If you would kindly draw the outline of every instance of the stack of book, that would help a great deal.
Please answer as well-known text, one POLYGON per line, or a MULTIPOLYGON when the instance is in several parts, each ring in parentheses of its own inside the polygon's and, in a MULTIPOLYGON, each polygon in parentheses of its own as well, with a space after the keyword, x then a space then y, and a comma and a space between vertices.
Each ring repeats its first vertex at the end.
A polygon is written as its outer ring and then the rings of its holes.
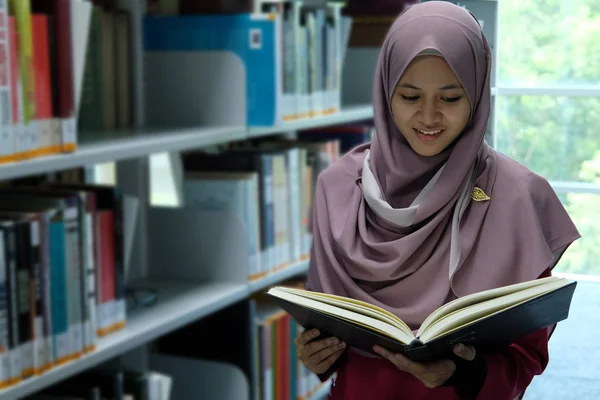
POLYGON ((300 142, 283 140, 263 141, 239 143, 220 153, 192 152, 183 154, 183 164, 185 172, 183 184, 183 207, 205 210, 217 210, 231 212, 245 224, 248 240, 248 277, 251 282, 304 260, 308 260, 311 242, 309 227, 310 212, 316 178, 320 172, 339 157, 339 143, 335 140, 316 142, 300 142))
MULTIPOLYGON (((270 126, 297 119, 327 115, 338 112, 341 107, 342 64, 351 29, 351 18, 342 15, 341 3, 324 1, 317 6, 301 1, 282 1, 201 2, 190 0, 158 1, 150 10, 154 13, 146 17, 144 25, 146 64, 154 64, 147 71, 146 81, 161 90, 150 89, 148 93, 157 93, 147 99, 155 110, 181 100, 181 93, 196 85, 194 90, 204 92, 209 88, 199 86, 199 81, 190 81, 190 73, 177 74, 169 67, 170 63, 185 63, 187 69, 198 71, 204 59, 193 56, 200 53, 210 53, 214 69, 236 71, 236 65, 224 64, 222 53, 234 53, 243 66, 246 85, 236 91, 246 97, 248 126, 270 126)), ((195 105, 182 102, 174 111, 181 114, 179 120, 186 120, 195 105)), ((219 71, 215 71, 212 89, 220 80, 219 71)))
POLYGON ((9 386, 34 376, 42 374, 56 366, 71 362, 94 350, 98 339, 124 327, 126 323, 122 209, 122 196, 115 187, 56 182, 33 186, 18 184, 0 187, 0 386, 9 386))
MULTIPOLYGON (((310 399, 321 388, 323 384, 316 375, 309 371, 297 357, 295 339, 303 330, 302 326, 298 324, 294 318, 275 303, 265 298, 261 295, 257 295, 255 299, 257 303, 257 310, 254 323, 256 341, 254 354, 255 380, 258 384, 254 387, 256 400, 263 400, 275 399, 280 400, 295 400, 310 399)), ((286 286, 301 288, 303 284, 299 281, 286 282, 286 286)))
POLYGON ((131 83, 130 14, 113 6, 114 1, 92 0, 9 0, 0 2, 0 71, 0 164, 77 150, 81 130, 101 130, 130 127, 132 118, 131 83))

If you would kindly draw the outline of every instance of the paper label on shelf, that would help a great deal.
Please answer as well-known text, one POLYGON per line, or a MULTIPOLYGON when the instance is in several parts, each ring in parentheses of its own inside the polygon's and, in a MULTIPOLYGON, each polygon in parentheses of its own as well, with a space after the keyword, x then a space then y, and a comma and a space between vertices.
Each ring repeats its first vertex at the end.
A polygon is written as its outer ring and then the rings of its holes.
POLYGON ((108 329, 116 322, 115 318, 114 307, 114 301, 112 300, 105 303, 98 305, 98 323, 97 330, 99 335, 102 336, 106 334, 108 329))
POLYGON ((83 334, 82 329, 83 331, 82 323, 78 323, 71 325, 70 330, 71 334, 71 338, 73 345, 72 349, 74 354, 80 354, 83 350, 83 334))
POLYGON ((95 334, 94 329, 92 325, 91 320, 85 320, 83 324, 83 329, 85 337, 85 345, 84 350, 88 351, 86 350, 91 346, 95 343, 94 337, 95 339, 95 334))
POLYGON ((28 374, 33 369, 34 365, 34 344, 31 340, 26 342, 21 345, 21 369, 23 373, 28 374))
POLYGON ((55 336, 56 350, 56 363, 61 364, 63 363, 73 355, 75 351, 71 348, 69 339, 70 335, 69 331, 62 333, 55 336))
POLYGON ((62 121, 62 145, 63 151, 73 151, 77 144, 77 126, 75 116, 70 118, 64 118, 62 121))
POLYGON ((255 276, 259 271, 258 262, 259 257, 257 257, 257 255, 250 254, 248 258, 248 276, 251 277, 255 276))
POLYGON ((104 336, 106 329, 110 327, 110 322, 108 318, 109 314, 109 302, 98 304, 97 313, 98 311, 97 318, 98 316, 97 325, 97 332, 99 336, 104 336))
POLYGON ((47 336, 44 341, 45 342, 46 350, 46 356, 47 358, 45 367, 50 368, 56 361, 54 351, 53 339, 52 335, 47 336))
POLYGON ((52 138, 52 146, 53 152, 59 152, 61 147, 63 138, 62 137, 62 120, 58 118, 53 118, 55 119, 50 120, 50 126, 52 138))
POLYGON ((27 140, 28 141, 27 146, 28 151, 33 154, 41 148, 40 143, 41 143, 39 130, 40 128, 39 122, 35 120, 31 120, 26 126, 27 140))
POLYGON ((22 373, 22 359, 21 355, 22 349, 20 345, 10 350, 10 368, 11 378, 14 380, 20 378, 22 373))
POLYGON ((268 256, 269 261, 268 266, 268 270, 269 272, 273 270, 277 265, 276 250, 275 246, 273 245, 268 248, 269 255, 268 256))
POLYGON ((5 350, 0 355, 0 386, 4 386, 11 380, 10 371, 10 352, 5 350))
POLYGON ((289 241, 282 244, 283 250, 283 262, 284 264, 288 264, 293 261, 293 259, 291 251, 291 245, 289 241))
POLYGON ((45 366, 47 362, 46 349, 46 339, 43 335, 43 321, 42 317, 36 317, 34 322, 35 324, 35 338, 33 343, 34 369, 35 373, 39 373, 44 366, 45 366))
POLYGON ((124 299, 123 299, 116 301, 114 307, 116 318, 116 322, 119 324, 124 324, 126 321, 126 303, 124 299))

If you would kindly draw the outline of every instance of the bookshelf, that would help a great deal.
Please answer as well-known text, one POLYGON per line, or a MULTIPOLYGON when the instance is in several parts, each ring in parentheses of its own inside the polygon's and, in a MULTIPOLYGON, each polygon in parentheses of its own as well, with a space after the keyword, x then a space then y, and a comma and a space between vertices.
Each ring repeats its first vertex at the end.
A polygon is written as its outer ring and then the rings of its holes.
MULTIPOLYGON (((192 282, 183 279, 166 281, 156 279, 137 282, 132 287, 151 287, 157 291, 157 302, 153 305, 137 309, 129 314, 126 328, 98 341, 97 350, 77 360, 52 369, 44 374, 21 382, 0 392, 0 400, 11 400, 30 395, 52 384, 91 368, 152 341, 160 336, 207 316, 245 299, 254 292, 265 289, 286 279, 304 273, 309 266, 305 260, 294 264, 253 283, 220 283, 192 282)), ((327 383, 309 399, 322 400, 329 387, 327 383)))
POLYGON ((373 118, 373 110, 371 105, 358 105, 354 106, 343 107, 339 112, 328 115, 306 118, 288 122, 272 127, 251 127, 249 130, 249 138, 255 138, 276 133, 296 131, 342 124, 357 122, 373 118))
POLYGON ((157 288, 159 299, 155 305, 146 309, 142 309, 129 315, 126 328, 107 337, 99 340, 96 351, 82 357, 78 360, 53 369, 38 377, 28 379, 15 386, 7 388, 0 393, 0 400, 17 399, 31 394, 56 382, 74 375, 133 349, 185 324, 205 316, 243 299, 248 295, 248 286, 239 284, 195 284, 187 282, 152 282, 153 287, 157 288))
POLYGON ((5 164, 0 164, 0 181, 22 177, 112 161, 119 161, 143 157, 162 151, 177 151, 223 143, 233 140, 241 140, 247 136, 246 129, 242 127, 211 127, 165 130, 154 129, 133 131, 116 131, 93 135, 94 139, 80 142, 78 149, 71 153, 58 154, 5 164))
POLYGON ((301 275, 308 271, 308 261, 300 261, 293 264, 280 270, 273 272, 269 274, 265 277, 249 284, 249 289, 250 293, 254 293, 259 291, 264 290, 280 282, 285 281, 296 276, 301 275))
POLYGON ((113 161, 119 161, 144 157, 161 152, 176 152, 189 150, 241 140, 278 134, 345 123, 355 122, 372 118, 372 107, 368 105, 347 107, 336 113, 327 116, 308 118, 271 127, 222 126, 187 128, 157 129, 159 128, 105 132, 89 135, 89 139, 80 141, 78 149, 71 153, 65 153, 34 158, 0 165, 0 181, 33 175, 113 161))

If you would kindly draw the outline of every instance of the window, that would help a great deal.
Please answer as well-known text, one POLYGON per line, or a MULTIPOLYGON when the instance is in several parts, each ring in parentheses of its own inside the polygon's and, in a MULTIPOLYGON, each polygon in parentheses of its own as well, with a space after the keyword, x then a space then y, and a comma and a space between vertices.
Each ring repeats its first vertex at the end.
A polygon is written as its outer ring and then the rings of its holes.
POLYGON ((517 0, 498 0, 499 40, 499 66, 498 83, 504 85, 528 86, 551 85, 569 86, 574 85, 600 85, 600 0, 533 0, 529 1, 517 0))
POLYGON ((584 237, 574 244, 557 267, 557 271, 576 274, 600 275, 600 228, 596 221, 600 220, 600 0, 537 0, 533 1, 511 0, 498 0, 498 24, 497 79, 494 115, 494 146, 500 151, 521 162, 550 181, 584 237))

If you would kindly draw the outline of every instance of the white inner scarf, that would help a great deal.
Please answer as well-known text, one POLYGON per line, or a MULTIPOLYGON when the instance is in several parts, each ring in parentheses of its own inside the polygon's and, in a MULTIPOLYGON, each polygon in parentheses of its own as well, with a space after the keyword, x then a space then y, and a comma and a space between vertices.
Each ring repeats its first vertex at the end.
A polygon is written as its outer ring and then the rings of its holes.
MULTIPOLYGON (((381 190, 377 181, 370 168, 370 153, 368 151, 363 163, 362 176, 362 186, 363 196, 371 209, 380 217, 392 224, 401 227, 408 227, 412 225, 418 208, 422 202, 429 194, 437 182, 445 168, 446 164, 443 165, 427 184, 408 208, 394 208, 387 202, 383 198, 381 190)), ((449 275, 450 280, 457 268, 461 255, 461 251, 459 239, 459 229, 461 218, 469 203, 471 190, 475 179, 476 164, 475 162, 469 180, 462 186, 460 196, 455 206, 452 220, 451 235, 449 275)))

